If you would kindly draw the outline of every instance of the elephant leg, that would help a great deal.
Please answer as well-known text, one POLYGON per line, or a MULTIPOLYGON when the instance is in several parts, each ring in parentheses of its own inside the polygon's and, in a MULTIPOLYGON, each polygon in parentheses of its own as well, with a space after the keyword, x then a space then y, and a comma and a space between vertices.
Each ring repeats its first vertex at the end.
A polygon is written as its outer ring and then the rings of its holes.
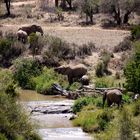
POLYGON ((107 97, 107 104, 109 108, 112 104, 112 103, 107 97))
POLYGON ((73 78, 72 77, 68 75, 68 79, 70 86, 73 82, 73 78))

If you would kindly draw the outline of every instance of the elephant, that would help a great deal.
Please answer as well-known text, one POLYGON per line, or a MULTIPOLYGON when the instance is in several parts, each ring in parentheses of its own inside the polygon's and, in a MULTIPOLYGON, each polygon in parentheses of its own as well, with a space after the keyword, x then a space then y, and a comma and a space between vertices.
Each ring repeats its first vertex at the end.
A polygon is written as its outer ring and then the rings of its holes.
POLYGON ((21 30, 26 32, 28 36, 32 33, 40 32, 42 36, 44 33, 41 27, 42 26, 32 25, 30 26, 27 26, 19 28, 18 31, 21 30))
POLYGON ((20 30, 17 32, 17 36, 18 40, 24 43, 26 43, 28 35, 27 34, 25 31, 20 30))
POLYGON ((87 73, 87 67, 86 66, 82 64, 79 64, 74 66, 70 65, 63 65, 54 69, 54 71, 58 72, 60 74, 67 75, 70 86, 75 80, 78 80, 84 75, 87 73))
POLYGON ((119 107, 122 102, 122 92, 121 91, 117 89, 112 89, 114 90, 107 90, 104 92, 103 99, 103 108, 104 106, 106 98, 107 100, 107 105, 110 106, 114 103, 116 103, 118 106, 119 107))
POLYGON ((81 84, 84 85, 89 85, 90 79, 88 75, 83 75, 81 79, 80 80, 81 84))

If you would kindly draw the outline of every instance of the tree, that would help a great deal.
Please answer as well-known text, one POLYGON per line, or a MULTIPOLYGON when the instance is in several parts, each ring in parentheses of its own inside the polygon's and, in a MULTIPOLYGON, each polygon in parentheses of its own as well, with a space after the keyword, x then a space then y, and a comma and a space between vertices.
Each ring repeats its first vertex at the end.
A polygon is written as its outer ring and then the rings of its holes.
POLYGON ((111 14, 114 19, 114 21, 118 24, 116 25, 126 24, 128 23, 130 16, 131 13, 134 12, 139 12, 140 10, 140 0, 101 0, 101 6, 100 4, 101 10, 102 12, 111 14))
POLYGON ((10 11, 10 6, 11 0, 4 0, 4 1, 6 5, 7 12, 7 16, 9 16, 11 14, 10 11))
POLYGON ((93 22, 93 14, 97 13, 98 11, 98 4, 99 0, 78 0, 78 5, 79 5, 82 12, 86 14, 86 22, 87 24, 90 20, 91 25, 93 22))
POLYGON ((128 63, 124 70, 124 72, 126 79, 126 86, 127 90, 137 93, 139 93, 140 95, 140 87, 139 89, 140 81, 140 42, 136 43, 136 45, 134 54, 131 59, 128 63))

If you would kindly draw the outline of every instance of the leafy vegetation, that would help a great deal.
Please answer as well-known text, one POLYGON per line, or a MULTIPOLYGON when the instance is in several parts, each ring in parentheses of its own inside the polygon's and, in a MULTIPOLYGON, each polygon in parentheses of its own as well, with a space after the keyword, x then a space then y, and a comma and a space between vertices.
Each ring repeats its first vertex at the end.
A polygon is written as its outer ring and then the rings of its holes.
POLYGON ((136 40, 140 38, 140 25, 138 25, 134 26, 131 30, 131 32, 132 38, 136 40))
POLYGON ((81 111, 83 107, 90 105, 92 105, 101 106, 102 102, 101 104, 102 101, 101 98, 97 97, 99 98, 91 97, 82 97, 84 98, 80 98, 75 101, 73 108, 73 112, 76 113, 81 111))
POLYGON ((44 69, 41 75, 37 76, 38 77, 33 78, 33 80, 36 86, 35 85, 37 92, 44 94, 54 94, 52 90, 51 91, 52 85, 52 84, 57 83, 58 83, 64 88, 66 88, 68 85, 64 76, 59 74, 53 71, 55 70, 52 69, 44 68, 44 69))
POLYGON ((35 86, 33 82, 32 77, 39 76, 37 75, 41 74, 41 71, 42 69, 38 62, 34 60, 30 59, 17 59, 14 63, 15 70, 14 75, 14 77, 13 75, 15 82, 16 80, 19 85, 20 86, 25 89, 34 89, 34 85, 35 86))
POLYGON ((3 67, 1 66, 5 67, 9 67, 11 64, 13 59, 17 58, 24 50, 24 48, 22 44, 16 41, 11 39, 1 38, 0 41, 0 66, 3 67))
POLYGON ((134 54, 131 59, 128 63, 125 69, 124 68, 124 72, 126 79, 126 86, 127 90, 131 91, 135 93, 139 93, 140 91, 139 85, 140 83, 140 44, 138 41, 135 45, 135 50, 134 54))
POLYGON ((23 114, 25 113, 21 112, 21 107, 18 105, 16 103, 15 99, 14 99, 11 97, 2 92, 0 92, 0 115, 0 138, 3 140, 11 140, 20 139, 25 140, 23 139, 34 140, 40 140, 40 137, 33 131, 33 127, 32 126, 28 121, 28 117, 23 114))

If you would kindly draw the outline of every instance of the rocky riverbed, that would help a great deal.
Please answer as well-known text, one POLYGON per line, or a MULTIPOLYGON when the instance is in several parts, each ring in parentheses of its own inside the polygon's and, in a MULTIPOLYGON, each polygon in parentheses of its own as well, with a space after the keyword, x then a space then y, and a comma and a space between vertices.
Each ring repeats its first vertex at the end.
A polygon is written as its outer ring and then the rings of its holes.
POLYGON ((36 101, 21 101, 22 104, 26 110, 29 114, 32 122, 36 125, 39 133, 43 139, 44 140, 91 140, 91 137, 87 134, 83 132, 81 128, 77 127, 73 127, 72 123, 69 119, 73 116, 72 111, 72 106, 74 102, 73 100, 68 100, 63 98, 61 99, 54 98, 48 97, 48 101, 45 96, 45 101, 40 100, 36 101))

